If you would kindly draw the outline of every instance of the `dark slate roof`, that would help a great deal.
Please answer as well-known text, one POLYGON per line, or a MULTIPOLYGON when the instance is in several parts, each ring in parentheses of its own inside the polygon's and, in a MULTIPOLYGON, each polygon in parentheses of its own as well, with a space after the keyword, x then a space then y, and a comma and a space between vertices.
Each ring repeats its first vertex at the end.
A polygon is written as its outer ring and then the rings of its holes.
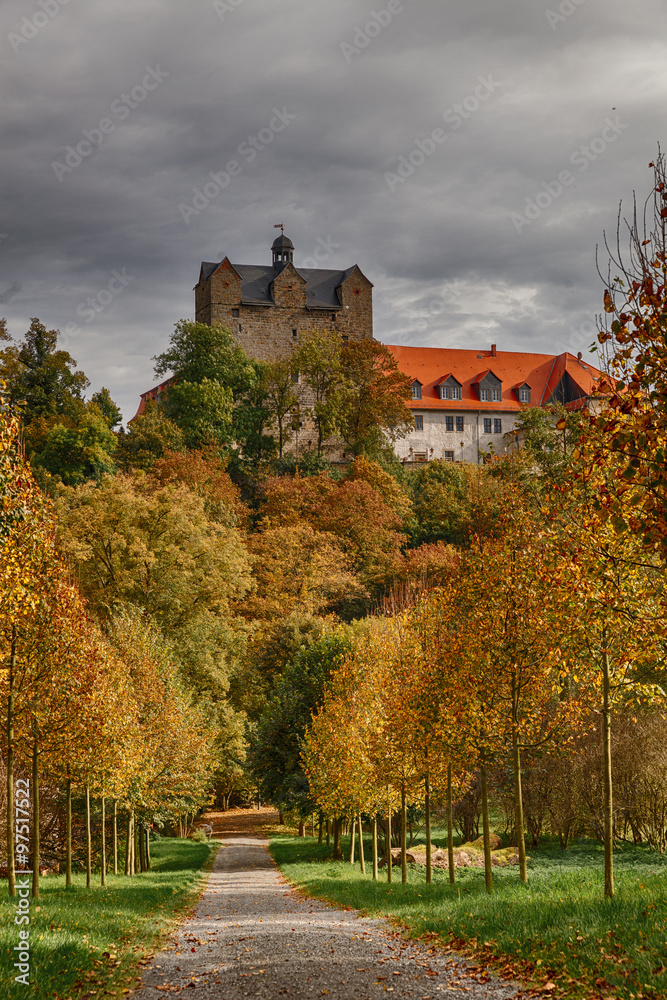
MULTIPOLYGON (((336 289, 354 272, 355 266, 342 270, 296 268, 297 272, 306 282, 306 303, 308 309, 341 309, 341 302, 336 289)), ((279 272, 271 266, 243 265, 232 265, 241 278, 242 286, 242 303, 247 304, 259 304, 270 305, 274 302, 271 296, 270 285, 279 272)), ((202 279, 207 280, 216 271, 221 263, 202 262, 202 279)))

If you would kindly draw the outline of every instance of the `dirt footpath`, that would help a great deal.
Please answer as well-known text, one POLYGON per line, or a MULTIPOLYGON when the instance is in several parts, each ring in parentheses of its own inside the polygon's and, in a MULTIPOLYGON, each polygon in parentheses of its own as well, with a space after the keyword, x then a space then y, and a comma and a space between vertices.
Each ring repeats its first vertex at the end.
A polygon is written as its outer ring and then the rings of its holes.
POLYGON ((396 998, 413 997, 422 1000, 507 1000, 515 994, 516 986, 481 976, 468 976, 464 961, 441 955, 421 944, 402 941, 383 921, 360 918, 355 911, 344 911, 304 897, 288 886, 268 854, 266 838, 253 832, 259 824, 275 821, 269 811, 219 814, 208 819, 224 842, 194 915, 184 923, 165 950, 154 957, 133 1000, 155 1000, 169 993, 187 991, 186 997, 228 1000, 319 997, 327 996, 329 1000, 373 1000, 391 991, 396 998))

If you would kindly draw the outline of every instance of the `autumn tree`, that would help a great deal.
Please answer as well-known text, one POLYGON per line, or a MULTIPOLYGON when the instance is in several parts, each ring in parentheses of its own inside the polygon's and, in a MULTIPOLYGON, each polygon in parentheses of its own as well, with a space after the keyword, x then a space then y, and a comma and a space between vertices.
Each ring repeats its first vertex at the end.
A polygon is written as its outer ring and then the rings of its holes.
POLYGON ((3 688, 4 716, 7 753, 7 861, 9 894, 15 895, 14 864, 14 761, 19 690, 24 664, 19 661, 21 643, 43 599, 44 582, 58 558, 54 544, 55 522, 51 505, 39 490, 24 457, 20 443, 20 422, 5 396, 0 398, 0 639, 2 643, 4 664, 0 673, 3 688))
MULTIPOLYGON (((642 704, 664 704, 665 692, 660 683, 667 621, 664 611, 663 565, 659 553, 646 552, 641 539, 627 533, 601 506, 587 476, 582 476, 576 487, 553 494, 550 506, 552 565, 548 598, 567 624, 563 645, 574 683, 590 686, 590 704, 600 713, 604 796, 605 896, 614 896, 613 849, 612 716, 623 706, 642 704)), ((599 465, 595 473, 611 493, 615 485, 616 467, 599 465)))
POLYGON ((399 370, 397 363, 389 348, 373 339, 350 341, 342 345, 340 356, 342 381, 337 422, 337 428, 348 450, 354 455, 366 454, 374 457, 385 452, 398 439, 414 428, 414 418, 407 402, 411 397, 412 379, 399 370))
POLYGON ((138 473, 105 478, 99 486, 85 485, 64 491, 60 501, 62 542, 77 571, 84 592, 96 613, 106 619, 115 603, 136 605, 155 621, 174 644, 185 674, 195 689, 221 699, 225 695, 229 681, 229 664, 238 642, 229 603, 246 593, 250 585, 248 557, 236 524, 236 511, 224 505, 214 516, 208 499, 183 481, 171 480, 160 482, 159 478, 138 473))
POLYGON ((667 370, 665 359, 667 325, 667 169, 664 155, 662 151, 650 166, 653 173, 653 186, 643 205, 638 206, 635 197, 629 219, 619 213, 616 240, 611 246, 604 237, 608 260, 605 275, 604 310, 599 337, 608 363, 608 376, 600 385, 602 398, 592 417, 598 434, 583 452, 590 489, 596 492, 596 504, 613 518, 616 530, 640 536, 647 551, 657 552, 663 561, 667 558, 667 465, 664 460, 667 437, 667 370), (613 483, 595 476, 599 464, 615 467, 613 483))

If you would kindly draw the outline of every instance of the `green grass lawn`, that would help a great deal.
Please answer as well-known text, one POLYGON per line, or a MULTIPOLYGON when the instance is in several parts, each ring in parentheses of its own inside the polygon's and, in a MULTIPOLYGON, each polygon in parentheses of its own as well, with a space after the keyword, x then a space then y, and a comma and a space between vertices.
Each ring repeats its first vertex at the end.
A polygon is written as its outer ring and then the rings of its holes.
MULTIPOLYGON (((518 867, 494 868, 494 895, 486 894, 483 869, 457 869, 457 884, 450 887, 447 871, 434 870, 432 885, 425 885, 425 868, 409 866, 408 884, 402 885, 400 869, 394 868, 392 885, 386 883, 386 869, 380 871, 380 881, 374 884, 369 862, 372 846, 366 841, 367 876, 362 876, 358 864, 331 861, 331 848, 321 847, 312 838, 272 837, 271 852, 288 880, 318 898, 362 910, 367 915, 388 917, 406 927, 411 937, 428 936, 490 965, 537 984, 553 983, 548 995, 582 998, 654 998, 667 996, 667 858, 644 849, 625 846, 615 854, 616 894, 614 900, 604 900, 603 846, 591 841, 576 842, 564 853, 555 842, 530 850, 528 886, 519 883, 518 867)), ((343 839, 343 852, 350 850, 343 839)))
POLYGON ((109 875, 106 889, 94 883, 90 890, 86 890, 85 875, 73 875, 73 888, 65 889, 65 876, 50 876, 40 881, 40 899, 31 903, 30 939, 31 969, 29 986, 14 982, 14 946, 19 943, 18 927, 14 922, 17 900, 8 898, 6 882, 0 884, 0 947, 3 959, 0 971, 0 997, 76 998, 120 994, 135 984, 140 960, 150 954, 197 897, 205 873, 211 866, 219 842, 202 843, 166 838, 151 844, 152 870, 132 877, 109 875))

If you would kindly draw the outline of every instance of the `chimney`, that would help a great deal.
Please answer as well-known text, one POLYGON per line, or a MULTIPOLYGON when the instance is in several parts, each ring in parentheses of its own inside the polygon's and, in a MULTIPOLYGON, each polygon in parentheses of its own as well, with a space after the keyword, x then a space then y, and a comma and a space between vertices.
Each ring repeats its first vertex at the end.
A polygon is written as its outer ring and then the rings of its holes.
POLYGON ((491 354, 492 358, 497 356, 497 345, 492 343, 491 348, 491 354))

